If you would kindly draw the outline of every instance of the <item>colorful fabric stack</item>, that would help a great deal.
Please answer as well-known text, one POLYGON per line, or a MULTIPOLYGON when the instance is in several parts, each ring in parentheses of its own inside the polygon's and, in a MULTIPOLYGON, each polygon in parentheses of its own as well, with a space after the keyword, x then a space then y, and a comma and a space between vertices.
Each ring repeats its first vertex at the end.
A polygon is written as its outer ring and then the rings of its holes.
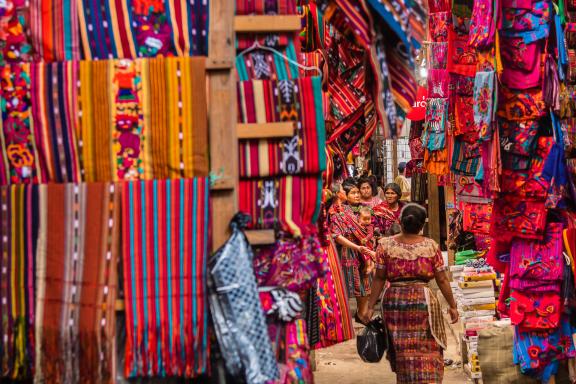
POLYGON ((128 182, 123 184, 122 203, 123 265, 127 319, 126 372, 129 377, 147 376, 152 377, 195 377, 206 372, 208 364, 208 321, 206 288, 206 263, 208 255, 209 195, 209 181, 205 178, 175 180, 128 182))
POLYGON ((39 233, 35 263, 36 271, 35 353, 35 380, 50 382, 96 382, 111 383, 115 381, 114 359, 115 349, 115 307, 118 283, 116 270, 120 238, 120 199, 121 191, 116 185, 109 183, 87 184, 52 184, 39 186, 39 233))

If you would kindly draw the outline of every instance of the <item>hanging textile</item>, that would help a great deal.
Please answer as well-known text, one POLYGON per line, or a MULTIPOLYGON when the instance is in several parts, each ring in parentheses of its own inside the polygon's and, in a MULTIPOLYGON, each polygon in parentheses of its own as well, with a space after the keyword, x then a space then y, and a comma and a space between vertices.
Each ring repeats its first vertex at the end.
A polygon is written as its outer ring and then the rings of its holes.
POLYGON ((205 83, 205 60, 198 58, 159 58, 155 59, 120 60, 101 62, 80 62, 79 108, 81 112, 77 135, 81 152, 80 159, 85 181, 91 181, 184 178, 208 175, 208 163, 207 101, 205 83))
POLYGON ((41 382, 90 382, 111 383, 115 381, 114 363, 115 339, 115 305, 117 290, 117 254, 119 250, 120 208, 120 191, 114 184, 104 183, 87 184, 49 184, 40 186, 39 213, 40 229, 36 262, 37 277, 36 282, 35 380, 41 382))
POLYGON ((82 0, 78 2, 79 12, 79 23, 82 41, 84 57, 89 60, 120 58, 153 57, 159 55, 193 56, 207 55, 208 45, 208 1, 198 1, 190 2, 174 0, 159 1, 137 0, 82 0))
POLYGON ((129 182, 123 184, 122 207, 122 222, 123 244, 122 255, 125 290, 127 329, 125 373, 127 377, 166 377, 175 376, 191 378, 206 373, 209 355, 206 283, 206 265, 208 254, 209 232, 209 181, 203 178, 173 180, 129 182))
POLYGON ((31 379, 33 374, 34 356, 34 319, 35 311, 34 300, 36 271, 35 267, 37 244, 38 220, 38 190, 36 186, 28 185, 0 186, 0 203, 1 207, 0 222, 0 267, 2 271, 0 278, 0 295, 2 299, 0 307, 0 315, 2 319, 0 326, 1 347, 0 352, 0 365, 3 378, 17 380, 31 379))
MULTIPOLYGON (((30 24, 35 60, 40 61, 49 62, 71 60, 78 60, 81 58, 80 35, 78 20, 78 2, 75 0, 30 0, 29 8, 30 12, 30 24)), ((104 27, 99 25, 97 29, 104 27)))
POLYGON ((32 128, 31 112, 30 65, 25 63, 6 65, 0 68, 0 101, 2 117, 2 134, 0 138, 0 142, 2 149, 2 159, 0 159, 0 185, 23 183, 38 183, 37 162, 37 157, 32 128))
POLYGON ((23 62, 28 62, 32 60, 32 47, 28 39, 27 32, 30 26, 26 23, 27 19, 25 16, 29 13, 26 1, 10 0, 5 0, 0 6, 0 39, 6 42, 0 45, 0 65, 5 65, 6 63, 23 62))
POLYGON ((240 177, 261 177, 274 176, 282 174, 311 174, 323 172, 326 168, 325 151, 325 132, 320 77, 308 77, 295 80, 265 81, 259 80, 238 83, 238 100, 239 122, 244 123, 265 123, 294 121, 296 133, 293 137, 280 140, 265 139, 257 140, 241 140, 240 145, 240 177))
POLYGON ((68 61, 48 64, 42 63, 35 63, 31 65, 31 92, 32 118, 34 129, 34 136, 38 153, 38 159, 42 182, 57 182, 61 183, 81 181, 76 135, 76 125, 78 113, 77 102, 78 62, 68 61))

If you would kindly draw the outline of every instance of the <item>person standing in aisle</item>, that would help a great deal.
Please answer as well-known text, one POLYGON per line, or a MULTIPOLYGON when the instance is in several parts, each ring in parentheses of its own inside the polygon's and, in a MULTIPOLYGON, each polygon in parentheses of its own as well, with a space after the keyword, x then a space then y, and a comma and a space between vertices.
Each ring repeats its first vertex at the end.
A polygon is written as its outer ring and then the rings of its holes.
POLYGON ((363 232, 358 220, 358 214, 361 207, 360 202, 360 191, 355 179, 346 179, 342 185, 342 189, 346 197, 346 203, 342 203, 338 205, 332 205, 329 212, 330 230, 335 243, 337 244, 343 273, 346 283, 349 298, 355 297, 358 311, 355 316, 355 320, 359 322, 358 312, 366 310, 372 282, 372 273, 366 273, 365 260, 368 258, 363 256, 375 257, 375 252, 362 245, 362 236, 363 232))
POLYGON ((383 202, 378 195, 378 192, 376 186, 376 181, 374 176, 364 176, 359 179, 358 183, 360 188, 361 199, 361 203, 367 207, 372 208, 383 202))
POLYGON ((442 383, 444 370, 443 351, 446 347, 446 335, 440 305, 436 297, 427 285, 433 277, 450 306, 449 313, 453 324, 458 320, 458 312, 438 244, 433 240, 419 235, 427 218, 426 210, 422 206, 415 204, 408 204, 403 209, 401 215, 401 234, 381 240, 376 257, 377 268, 368 305, 359 315, 362 322, 366 324, 372 319, 373 309, 387 281, 391 284, 384 291, 382 301, 382 316, 391 341, 387 354, 392 370, 397 374, 397 384, 423 384, 442 383))
POLYGON ((395 178, 394 183, 400 186, 402 193, 400 200, 404 202, 409 202, 411 193, 411 184, 405 176, 406 164, 405 162, 400 162, 398 165, 398 171, 399 173, 397 177, 395 178))
POLYGON ((381 234, 386 234, 394 223, 399 223, 399 219, 401 211, 404 205, 400 200, 402 193, 401 189, 396 183, 389 183, 384 188, 384 192, 385 200, 380 204, 373 207, 373 212, 375 219, 376 226, 381 234))

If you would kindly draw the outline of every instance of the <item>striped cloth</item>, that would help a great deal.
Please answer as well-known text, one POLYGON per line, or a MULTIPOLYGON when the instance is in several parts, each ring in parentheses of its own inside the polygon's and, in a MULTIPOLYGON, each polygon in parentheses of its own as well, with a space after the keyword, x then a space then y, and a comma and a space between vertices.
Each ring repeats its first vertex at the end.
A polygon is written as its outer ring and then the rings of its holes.
POLYGON ((277 81, 261 80, 247 81, 238 83, 238 100, 239 122, 244 123, 259 123, 292 121, 296 123, 296 134, 291 138, 280 139, 242 140, 240 144, 240 177, 264 177, 285 174, 316 174, 322 172, 326 169, 325 149, 325 132, 322 100, 321 77, 307 77, 302 79, 277 81))
POLYGON ((79 123, 77 129, 78 146, 80 150, 80 160, 84 181, 155 179, 204 176, 208 173, 207 101, 205 83, 205 60, 198 58, 159 58, 151 59, 80 62, 80 84, 78 92, 79 123))
POLYGON ((207 372, 209 354, 206 291, 206 267, 209 239, 209 180, 204 178, 177 180, 128 182, 123 184, 122 234, 124 239, 122 252, 124 273, 127 328, 125 372, 127 377, 177 376, 190 378, 207 372))
POLYGON ((78 112, 77 101, 78 62, 68 61, 56 63, 35 63, 31 65, 31 76, 32 116, 36 146, 38 153, 40 173, 42 182, 81 182, 81 177, 77 151, 76 126, 78 112))
POLYGON ((160 54, 165 55, 190 56, 207 55, 208 45, 207 41, 208 15, 208 1, 190 1, 168 0, 159 1, 145 0, 80 0, 78 4, 80 18, 79 22, 84 56, 87 60, 121 58, 151 57, 160 54))
POLYGON ((322 179, 318 176, 308 176, 304 177, 294 176, 286 176, 281 178, 253 179, 241 179, 239 186, 239 210, 250 215, 251 221, 247 227, 257 229, 271 229, 280 228, 296 236, 312 232, 320 212, 320 206, 322 190, 322 179))
POLYGON ((30 0, 30 20, 31 38, 34 51, 35 60, 49 62, 69 60, 79 60, 81 57, 80 46, 80 37, 78 21, 78 8, 76 0, 30 0))
POLYGON ((39 186, 39 221, 38 250, 36 256, 35 381, 56 383, 87 382, 110 383, 115 381, 115 362, 114 358, 115 344, 115 303, 117 292, 117 255, 119 248, 119 213, 120 191, 114 184, 102 183, 86 184, 49 184, 39 186))
POLYGON ((0 295, 2 299, 0 306, 0 338, 1 342, 0 355, 1 377, 14 380, 31 379, 34 355, 34 293, 36 240, 38 220, 38 188, 31 185, 0 186, 0 204, 1 208, 0 221, 0 267, 2 271, 0 275, 0 295))

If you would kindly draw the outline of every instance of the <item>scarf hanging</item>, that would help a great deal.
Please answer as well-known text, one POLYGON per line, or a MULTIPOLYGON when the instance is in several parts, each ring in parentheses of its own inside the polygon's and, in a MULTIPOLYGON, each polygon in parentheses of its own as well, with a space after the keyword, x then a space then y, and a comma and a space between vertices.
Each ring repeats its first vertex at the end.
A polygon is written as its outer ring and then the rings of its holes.
POLYGON ((123 184, 123 195, 122 230, 124 238, 122 256, 124 271, 127 330, 125 371, 127 377, 161 377, 178 376, 190 378, 206 373, 209 354, 206 291, 206 263, 208 255, 209 233, 209 181, 204 178, 174 180, 130 182, 123 184))
POLYGON ((35 183, 39 181, 37 156, 32 129, 31 110, 31 95, 30 64, 22 63, 6 65, 0 68, 0 79, 1 85, 0 89, 2 124, 2 134, 0 138, 0 142, 2 149, 2 158, 0 162, 0 185, 24 183, 35 183))
POLYGON ((30 13, 31 37, 36 61, 52 62, 56 61, 77 60, 81 59, 80 34, 78 22, 77 0, 31 0, 29 5, 30 13))
POLYGON ((34 365, 34 317, 35 313, 34 300, 36 271, 35 267, 37 243, 38 221, 38 190, 36 186, 26 185, 0 186, 0 203, 1 207, 0 224, 0 250, 1 258, 0 293, 2 300, 0 307, 0 313, 2 320, 0 327, 1 346, 0 361, 2 377, 15 380, 31 379, 34 365))
POLYGON ((325 148, 325 132, 321 91, 321 80, 318 76, 293 80, 267 81, 256 81, 239 82, 238 87, 238 102, 239 120, 244 123, 258 123, 288 121, 294 121, 297 133, 291 138, 279 140, 245 140, 240 142, 240 177, 259 177, 274 176, 282 174, 308 174, 321 173, 326 169, 325 148))
POLYGON ((196 1, 192 2, 175 0, 156 1, 140 0, 82 0, 78 3, 80 19, 79 23, 82 40, 84 57, 89 60, 119 58, 154 57, 160 55, 192 56, 207 55, 208 45, 208 1, 196 1))
POLYGON ((50 184, 40 186, 40 229, 36 262, 36 313, 35 380, 42 382, 92 382, 111 383, 115 381, 114 343, 115 327, 115 303, 117 290, 116 259, 119 248, 120 191, 114 184, 104 183, 87 184, 50 184))
POLYGON ((76 125, 78 113, 77 94, 77 87, 79 66, 77 62, 69 61, 49 64, 41 63, 31 64, 31 91, 32 117, 34 128, 34 135, 39 157, 39 166, 43 182, 81 182, 76 135, 76 125))

